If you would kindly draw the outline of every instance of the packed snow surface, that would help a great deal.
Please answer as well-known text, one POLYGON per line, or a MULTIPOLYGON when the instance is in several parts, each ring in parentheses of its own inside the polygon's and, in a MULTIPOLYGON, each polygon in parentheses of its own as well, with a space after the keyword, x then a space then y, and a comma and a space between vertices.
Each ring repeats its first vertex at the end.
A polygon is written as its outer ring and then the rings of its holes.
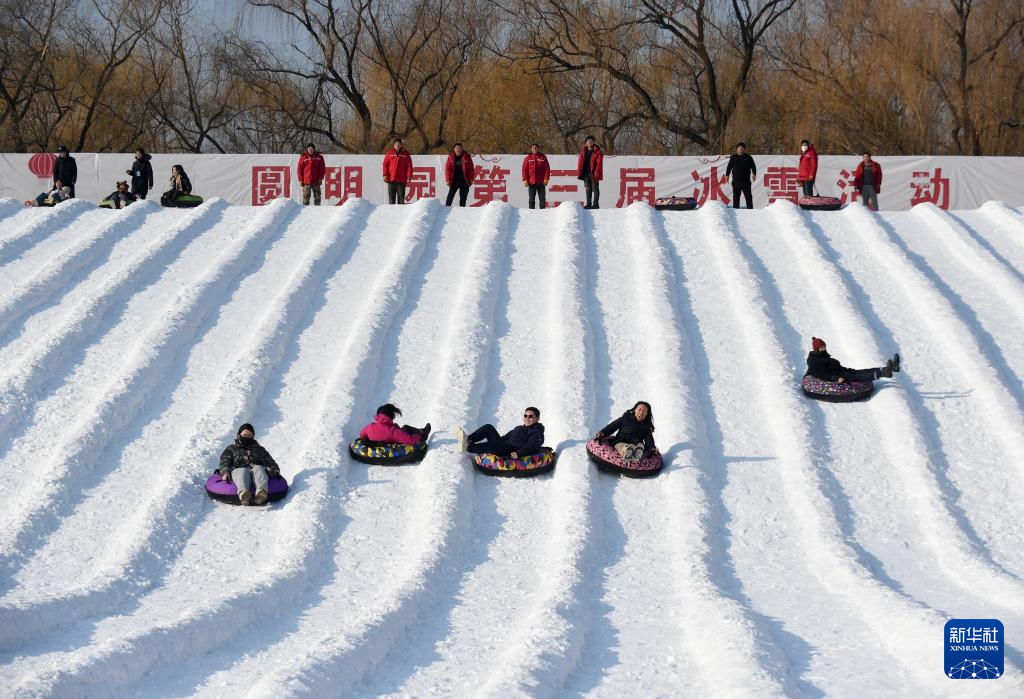
POLYGON ((0 199, 0 470, 6 483, 0 515, 0 696, 590 696, 611 697, 1024 696, 1024 215, 994 201, 974 211, 945 212, 930 205, 877 215, 856 204, 840 212, 804 213, 786 201, 753 212, 711 204, 696 212, 657 212, 642 203, 618 210, 480 208, 447 209, 432 201, 391 208, 353 199, 341 207, 303 208, 285 199, 257 209, 213 200, 194 210, 165 210, 147 201, 113 213, 77 200, 43 210, 0 199), (536 479, 494 479, 478 473, 454 447, 455 425, 515 427, 526 405, 537 405, 559 465, 536 479), (202 486, 241 422, 251 422, 293 486, 286 500, 264 507, 235 507, 208 500, 202 486), (586 460, 585 440, 639 400, 649 400, 667 468, 654 479, 632 480, 600 473, 586 460), (904 369, 862 404, 810 402, 798 389, 811 336, 823 337, 846 366, 876 366, 898 349, 904 369), (997 618, 1006 627, 1006 667, 998 680, 963 683, 944 675, 943 626, 951 618, 997 618), (403 408, 405 422, 435 426, 425 461, 406 467, 367 466, 350 460, 346 445, 388 400, 403 408))

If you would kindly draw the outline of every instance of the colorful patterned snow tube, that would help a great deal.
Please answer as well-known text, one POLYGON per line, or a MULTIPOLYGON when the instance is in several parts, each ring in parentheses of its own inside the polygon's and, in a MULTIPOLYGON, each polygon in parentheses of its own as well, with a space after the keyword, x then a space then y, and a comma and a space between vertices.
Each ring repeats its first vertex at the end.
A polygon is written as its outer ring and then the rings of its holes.
POLYGON ((555 468, 557 456, 550 447, 543 447, 539 453, 516 459, 509 457, 502 457, 492 454, 469 454, 478 470, 489 475, 507 477, 529 477, 548 472, 555 468))
POLYGON ((593 439, 587 442, 586 447, 590 460, 602 471, 612 472, 631 477, 648 477, 653 476, 660 472, 665 464, 661 452, 655 451, 653 455, 647 456, 636 462, 626 462, 608 441, 593 439))
POLYGON ((848 382, 840 383, 824 381, 812 376, 808 375, 803 377, 801 385, 804 394, 811 398, 824 401, 835 402, 849 402, 863 400, 869 397, 873 390, 873 382, 848 382))
POLYGON ((655 199, 655 209, 660 210, 683 211, 694 210, 698 208, 698 201, 693 197, 685 197, 674 196, 655 199))
POLYGON ((832 211, 841 209, 843 205, 839 198, 822 196, 800 196, 797 201, 798 205, 801 209, 808 210, 832 211))
MULTIPOLYGON (((222 480, 219 472, 215 471, 208 479, 206 483, 206 492, 213 499, 232 504, 241 504, 238 495, 238 491, 234 482, 222 480)), ((289 488, 288 482, 281 476, 269 477, 268 486, 268 501, 276 501, 285 497, 289 488)), ((249 489, 255 494, 255 486, 249 489)))
POLYGON ((397 443, 381 443, 366 441, 358 437, 349 446, 349 450, 353 459, 363 463, 378 465, 397 465, 420 462, 427 452, 427 441, 420 441, 413 445, 409 445, 397 443))

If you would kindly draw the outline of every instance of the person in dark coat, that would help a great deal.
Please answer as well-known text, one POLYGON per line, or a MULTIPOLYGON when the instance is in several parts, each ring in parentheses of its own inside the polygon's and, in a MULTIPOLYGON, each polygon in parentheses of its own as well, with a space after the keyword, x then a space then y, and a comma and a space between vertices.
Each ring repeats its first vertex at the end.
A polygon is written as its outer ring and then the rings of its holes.
POLYGON ((594 136, 587 136, 578 156, 577 178, 584 181, 586 196, 586 209, 599 209, 600 188, 599 184, 603 177, 603 155, 602 151, 595 141, 594 136))
POLYGON ((654 429, 652 409, 649 403, 645 401, 638 401, 631 410, 626 411, 621 417, 611 422, 596 433, 595 439, 608 441, 622 457, 624 461, 631 462, 638 461, 643 458, 645 452, 652 453, 656 450, 653 434, 654 429))
POLYGON ((730 156, 726 171, 726 176, 732 175, 733 208, 740 208, 740 195, 745 197, 747 209, 753 209, 751 184, 756 177, 756 165, 752 157, 745 150, 745 143, 741 142, 736 145, 736 153, 730 156))
POLYGON ((809 197, 814 195, 814 187, 818 165, 818 159, 815 148, 809 141, 805 139, 801 143, 801 153, 799 161, 798 174, 798 182, 801 182, 803 196, 809 197))
POLYGON ((804 376, 812 376, 822 381, 839 383, 852 382, 869 382, 879 378, 892 378, 894 372, 900 372, 900 357, 897 353, 882 367, 855 370, 843 367, 840 362, 828 354, 825 341, 820 338, 812 337, 812 349, 807 358, 807 370, 804 376))
POLYGON ((493 425, 487 423, 467 436, 461 427, 456 427, 457 450, 460 454, 466 451, 477 454, 493 454, 500 457, 510 457, 515 459, 532 455, 540 452, 544 442, 544 426, 539 422, 540 410, 531 406, 524 409, 523 424, 503 435, 499 434, 493 425))
POLYGON ((268 482, 270 477, 277 477, 280 473, 280 468, 268 451, 256 441, 254 428, 249 422, 239 426, 235 441, 225 448, 220 458, 219 469, 222 479, 226 481, 235 481, 241 504, 248 505, 251 501, 258 505, 266 504, 268 495, 268 482), (254 498, 250 490, 255 480, 256 493, 254 498))
POLYGON ((539 145, 535 143, 531 145, 529 154, 525 157, 522 167, 522 177, 524 185, 528 188, 529 209, 535 209, 535 200, 539 197, 539 209, 546 209, 546 189, 550 176, 550 166, 547 158, 540 150, 539 145))
POLYGON ((138 199, 145 199, 148 192, 154 185, 154 179, 153 170, 150 162, 151 156, 140 147, 135 151, 135 158, 131 168, 125 172, 131 176, 131 193, 135 195, 138 199))
POLYGON ((465 152, 461 143, 456 143, 449 155, 445 167, 445 180, 449 187, 445 206, 452 206, 457 191, 459 195, 459 207, 465 207, 468 195, 475 176, 475 171, 471 155, 465 152))
POLYGON ((120 181, 116 183, 116 191, 107 196, 107 200, 111 202, 111 208, 116 209, 121 209, 126 207, 137 200, 136 195, 128 191, 128 185, 127 181, 120 181))
POLYGON ((58 188, 56 184, 58 181, 65 187, 69 188, 71 198, 75 198, 75 184, 77 180, 77 165, 74 158, 70 154, 66 146, 60 146, 58 149, 58 156, 55 160, 53 166, 52 179, 54 183, 54 188, 58 188))
POLYGON ((192 194, 192 186, 189 178, 181 165, 174 165, 172 168, 172 175, 170 179, 171 189, 160 197, 162 206, 171 206, 180 196, 192 194))

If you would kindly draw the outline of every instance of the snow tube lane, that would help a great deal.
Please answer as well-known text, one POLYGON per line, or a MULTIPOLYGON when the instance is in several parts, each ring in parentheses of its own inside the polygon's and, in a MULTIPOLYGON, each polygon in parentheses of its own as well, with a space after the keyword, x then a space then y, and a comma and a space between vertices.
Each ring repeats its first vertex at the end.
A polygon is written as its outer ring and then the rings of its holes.
POLYGON ((664 466, 663 455, 658 451, 635 462, 626 462, 609 442, 605 440, 589 440, 586 445, 588 456, 598 469, 604 471, 636 478, 652 477, 658 474, 664 466))
MULTIPOLYGON (((205 487, 207 493, 212 499, 236 505, 240 504, 236 483, 223 480, 219 472, 215 472, 207 479, 205 487)), ((275 501, 283 499, 288 494, 289 484, 283 476, 271 476, 268 481, 268 501, 275 501)), ((254 494, 256 490, 254 485, 249 491, 254 494)))
POLYGON ((478 471, 489 475, 507 477, 529 477, 549 472, 554 469, 557 457, 553 450, 548 447, 543 447, 540 453, 520 458, 502 457, 492 454, 472 454, 471 459, 478 471))

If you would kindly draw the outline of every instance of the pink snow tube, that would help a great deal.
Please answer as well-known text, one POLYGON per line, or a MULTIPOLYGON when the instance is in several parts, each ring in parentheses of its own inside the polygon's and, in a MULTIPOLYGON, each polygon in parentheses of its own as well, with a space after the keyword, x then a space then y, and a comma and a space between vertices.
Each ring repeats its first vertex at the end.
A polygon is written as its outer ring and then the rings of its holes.
POLYGON ((797 201, 799 208, 807 210, 820 210, 827 211, 838 210, 842 207, 842 203, 839 198, 822 196, 800 196, 797 201))
POLYGON ((660 452, 656 451, 636 462, 626 462, 607 440, 598 440, 592 439, 585 444, 589 458, 600 470, 612 472, 631 477, 647 477, 656 475, 664 466, 663 458, 660 452))
MULTIPOLYGON (((237 487, 234 482, 222 480, 219 472, 215 471, 208 479, 206 483, 206 491, 211 498, 233 504, 240 504, 237 487)), ((280 500, 286 496, 289 488, 288 482, 281 476, 274 476, 269 478, 268 485, 268 501, 280 500)), ((254 486, 250 491, 255 493, 254 486)))
POLYGON ((815 377, 808 375, 803 377, 801 385, 804 394, 814 399, 832 402, 849 402, 867 399, 873 391, 873 382, 848 382, 840 383, 824 381, 815 377))
POLYGON ((470 454, 477 469, 489 475, 511 477, 528 477, 548 472, 554 469, 557 456, 550 447, 543 447, 539 453, 514 459, 510 457, 501 457, 494 454, 470 454))

